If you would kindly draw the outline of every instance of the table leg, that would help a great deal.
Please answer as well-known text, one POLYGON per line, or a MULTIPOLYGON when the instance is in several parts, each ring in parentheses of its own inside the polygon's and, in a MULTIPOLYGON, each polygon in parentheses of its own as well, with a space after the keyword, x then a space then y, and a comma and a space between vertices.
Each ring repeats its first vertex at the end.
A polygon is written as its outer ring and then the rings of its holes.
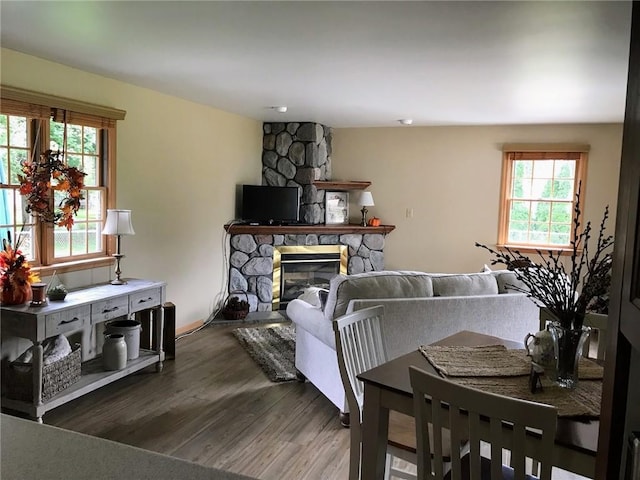
POLYGON ((32 364, 33 372, 32 378, 33 384, 33 403, 36 407, 42 405, 42 382, 43 374, 42 370, 43 366, 43 345, 39 342, 34 342, 32 349, 32 364))
POLYGON ((388 434, 388 422, 389 410, 381 405, 381 389, 374 385, 365 382, 364 391, 364 400, 362 434, 362 449, 361 472, 363 480, 384 479, 386 452, 388 434))
MULTIPOLYGON (((32 353, 32 371, 33 405, 37 407, 42 406, 42 384, 43 374, 42 370, 43 366, 43 347, 41 342, 33 342, 32 353)), ((42 416, 35 416, 33 419, 39 423, 43 423, 42 416)))

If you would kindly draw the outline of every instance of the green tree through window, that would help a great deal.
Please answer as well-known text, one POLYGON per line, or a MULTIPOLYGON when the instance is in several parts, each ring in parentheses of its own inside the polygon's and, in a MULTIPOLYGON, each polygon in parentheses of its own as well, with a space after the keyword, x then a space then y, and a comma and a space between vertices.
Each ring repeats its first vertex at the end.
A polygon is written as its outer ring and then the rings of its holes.
POLYGON ((586 160, 586 154, 582 152, 551 152, 547 151, 519 152, 505 152, 503 176, 505 180, 503 187, 501 209, 502 209, 499 239, 500 245, 565 248, 569 246, 572 229, 572 213, 575 189, 583 171, 586 160))

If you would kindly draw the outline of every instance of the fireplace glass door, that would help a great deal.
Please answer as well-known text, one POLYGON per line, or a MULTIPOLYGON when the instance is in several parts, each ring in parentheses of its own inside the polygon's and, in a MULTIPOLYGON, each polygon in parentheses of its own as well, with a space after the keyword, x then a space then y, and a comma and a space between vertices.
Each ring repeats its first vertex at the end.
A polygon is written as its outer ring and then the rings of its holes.
POLYGON ((340 273, 347 274, 347 246, 339 245, 322 245, 320 246, 283 246, 274 248, 273 295, 273 310, 285 310, 289 301, 299 297, 307 287, 316 287, 328 289, 331 278, 340 273))

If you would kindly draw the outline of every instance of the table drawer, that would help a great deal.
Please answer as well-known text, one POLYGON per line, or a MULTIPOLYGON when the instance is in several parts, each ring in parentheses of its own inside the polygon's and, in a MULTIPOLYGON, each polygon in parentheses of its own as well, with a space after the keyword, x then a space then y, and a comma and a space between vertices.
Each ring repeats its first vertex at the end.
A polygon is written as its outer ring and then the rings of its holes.
POLYGON ((160 288, 156 288, 134 293, 129 296, 129 305, 130 313, 134 313, 139 311, 161 305, 162 289, 160 288))
POLYGON ((94 324, 105 322, 105 321, 127 315, 129 312, 129 306, 128 297, 124 296, 94 303, 91 308, 91 323, 94 324))
POLYGON ((49 338, 49 337, 83 328, 87 323, 90 317, 91 310, 89 305, 79 307, 48 315, 45 318, 45 337, 49 338))

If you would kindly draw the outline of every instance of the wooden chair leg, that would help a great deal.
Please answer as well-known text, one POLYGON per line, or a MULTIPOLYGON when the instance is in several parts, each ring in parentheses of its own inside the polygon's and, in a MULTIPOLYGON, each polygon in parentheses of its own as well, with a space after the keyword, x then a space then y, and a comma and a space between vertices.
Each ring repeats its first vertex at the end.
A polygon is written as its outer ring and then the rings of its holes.
POLYGON ((349 428, 350 426, 350 413, 348 412, 344 412, 340 411, 339 416, 340 424, 345 428, 349 428))
POLYGON ((350 428, 350 457, 349 476, 349 480, 360 480, 361 456, 361 429, 360 425, 352 425, 350 428))

